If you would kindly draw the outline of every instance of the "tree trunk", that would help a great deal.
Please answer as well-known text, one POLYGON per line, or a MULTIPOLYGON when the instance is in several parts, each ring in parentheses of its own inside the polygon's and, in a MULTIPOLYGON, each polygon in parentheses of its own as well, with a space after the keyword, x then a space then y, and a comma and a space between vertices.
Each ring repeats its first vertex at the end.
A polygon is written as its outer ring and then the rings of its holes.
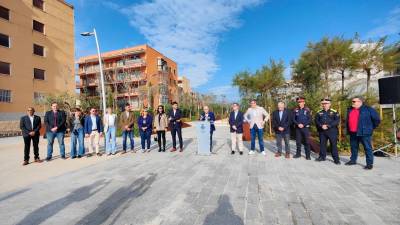
POLYGON ((367 84, 366 88, 367 98, 369 95, 370 82, 371 76, 371 70, 369 69, 366 70, 367 74, 367 84))
POLYGON ((341 81, 342 85, 341 90, 342 97, 344 94, 344 88, 345 74, 344 76, 345 70, 342 70, 341 73, 341 81))

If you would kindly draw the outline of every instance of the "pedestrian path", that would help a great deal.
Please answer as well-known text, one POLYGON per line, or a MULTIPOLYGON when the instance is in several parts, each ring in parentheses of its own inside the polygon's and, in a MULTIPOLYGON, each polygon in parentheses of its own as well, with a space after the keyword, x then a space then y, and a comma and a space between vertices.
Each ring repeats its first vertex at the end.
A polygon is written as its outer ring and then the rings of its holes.
MULTIPOLYGON (((373 225, 388 224, 400 224, 400 161, 377 157, 373 171, 363 171, 364 158, 360 158, 359 165, 349 167, 344 165, 338 166, 329 161, 322 162, 308 161, 304 159, 274 158, 274 143, 266 141, 267 155, 230 155, 228 127, 218 126, 214 140, 216 153, 209 156, 199 156, 195 154, 197 143, 194 127, 184 129, 185 151, 172 153, 168 152, 132 153, 107 157, 72 160, 57 159, 48 163, 29 165, 21 169, 20 160, 9 162, 4 159, 22 158, 22 149, 15 148, 15 142, 11 141, 8 145, 2 140, 0 151, 1 180, 0 191, 0 212, 1 224, 91 224, 178 225, 285 224, 369 224, 373 225), (12 182, 29 178, 30 182, 12 189, 12 182), (17 172, 11 177, 3 171, 12 171, 11 164, 17 172), (48 170, 57 170, 62 172, 40 176, 48 170), (6 156, 2 153, 17 154, 19 150, 18 156, 6 156)), ((344 163, 348 157, 342 157, 344 163)))

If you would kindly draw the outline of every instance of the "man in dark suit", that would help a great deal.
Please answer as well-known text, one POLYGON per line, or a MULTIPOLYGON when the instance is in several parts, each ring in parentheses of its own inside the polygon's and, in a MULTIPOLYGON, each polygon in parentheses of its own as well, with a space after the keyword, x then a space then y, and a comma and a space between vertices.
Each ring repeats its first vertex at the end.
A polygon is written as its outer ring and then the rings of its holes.
POLYGON ((182 125, 181 120, 182 114, 179 108, 178 109, 178 104, 177 102, 173 102, 172 105, 172 111, 171 109, 168 115, 169 125, 171 131, 173 144, 173 148, 172 148, 171 152, 175 152, 177 150, 176 147, 176 134, 178 134, 178 136, 180 147, 180 152, 184 151, 183 150, 182 130, 182 125))
POLYGON ((33 142, 34 158, 35 162, 36 162, 40 163, 41 161, 39 157, 39 146, 38 148, 40 134, 41 122, 41 118, 38 116, 34 115, 35 111, 33 107, 29 107, 27 110, 27 115, 21 117, 20 122, 20 127, 24 141, 24 160, 23 164, 24 166, 29 164, 30 152, 30 145, 31 141, 33 142))
POLYGON ((288 109, 285 108, 285 103, 283 102, 279 102, 278 105, 278 109, 272 113, 272 123, 273 129, 276 135, 276 140, 277 150, 278 150, 275 155, 275 157, 280 157, 282 154, 282 139, 284 140, 285 144, 285 158, 290 158, 290 144, 289 146, 290 137, 291 114, 288 109))
POLYGON ((62 159, 66 159, 65 154, 65 148, 64 139, 66 128, 66 113, 63 111, 58 109, 58 105, 55 101, 51 105, 51 110, 46 112, 44 119, 44 121, 46 128, 46 136, 48 141, 46 161, 50 161, 52 159, 53 147, 54 139, 57 138, 59 145, 60 151, 60 155, 62 159))
POLYGON ((210 111, 208 106, 204 106, 203 109, 203 111, 200 116, 200 121, 209 121, 210 123, 210 152, 212 152, 212 144, 213 140, 212 135, 213 137, 213 133, 216 129, 215 128, 214 121, 215 123, 215 117, 214 113, 210 111))
POLYGON ((232 106, 233 111, 230 113, 229 120, 230 129, 231 137, 231 141, 232 147, 231 154, 235 154, 235 151, 238 145, 240 155, 243 155, 243 120, 244 122, 243 114, 239 109, 240 107, 238 103, 234 103, 232 106))

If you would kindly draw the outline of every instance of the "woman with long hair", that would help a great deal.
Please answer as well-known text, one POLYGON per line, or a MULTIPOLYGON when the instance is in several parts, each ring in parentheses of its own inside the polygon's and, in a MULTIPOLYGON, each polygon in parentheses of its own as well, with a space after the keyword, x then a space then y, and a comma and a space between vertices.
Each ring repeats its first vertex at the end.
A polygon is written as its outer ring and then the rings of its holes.
POLYGON ((156 114, 154 118, 154 122, 153 126, 156 131, 157 135, 157 139, 159 148, 159 152, 165 152, 166 141, 165 134, 168 129, 168 119, 165 113, 163 105, 159 105, 157 109, 157 110, 156 114))
POLYGON ((141 115, 138 120, 138 124, 139 132, 141 140, 142 153, 147 152, 145 151, 150 152, 151 137, 152 131, 152 123, 153 121, 151 115, 148 114, 148 110, 147 109, 143 109, 141 115), (147 143, 147 147, 146 145, 147 143))

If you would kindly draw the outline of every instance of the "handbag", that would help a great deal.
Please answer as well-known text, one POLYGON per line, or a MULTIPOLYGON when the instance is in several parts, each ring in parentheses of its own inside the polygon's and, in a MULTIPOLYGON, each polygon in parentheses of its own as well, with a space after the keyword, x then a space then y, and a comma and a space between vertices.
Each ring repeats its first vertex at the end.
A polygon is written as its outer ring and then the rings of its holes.
POLYGON ((157 142, 158 140, 158 138, 156 134, 154 136, 154 141, 157 142))

